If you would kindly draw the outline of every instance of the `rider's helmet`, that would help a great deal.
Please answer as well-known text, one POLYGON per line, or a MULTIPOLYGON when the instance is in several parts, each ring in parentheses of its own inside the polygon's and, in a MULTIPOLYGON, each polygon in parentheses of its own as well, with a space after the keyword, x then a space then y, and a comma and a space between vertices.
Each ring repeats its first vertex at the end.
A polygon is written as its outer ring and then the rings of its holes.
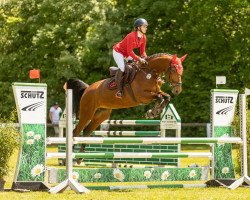
POLYGON ((140 26, 144 25, 148 26, 148 22, 143 18, 139 18, 135 20, 134 24, 134 28, 140 27, 140 26))

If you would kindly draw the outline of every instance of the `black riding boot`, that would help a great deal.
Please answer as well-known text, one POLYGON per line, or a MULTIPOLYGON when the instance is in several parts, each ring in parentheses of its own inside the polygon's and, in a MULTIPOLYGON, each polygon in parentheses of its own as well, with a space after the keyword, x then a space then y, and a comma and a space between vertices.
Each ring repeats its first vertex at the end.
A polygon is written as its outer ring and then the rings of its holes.
POLYGON ((124 80, 123 82, 124 74, 124 72, 123 72, 119 69, 117 73, 116 74, 116 82, 118 90, 116 94, 116 98, 122 98, 123 96, 123 88, 124 82, 123 84, 124 80))

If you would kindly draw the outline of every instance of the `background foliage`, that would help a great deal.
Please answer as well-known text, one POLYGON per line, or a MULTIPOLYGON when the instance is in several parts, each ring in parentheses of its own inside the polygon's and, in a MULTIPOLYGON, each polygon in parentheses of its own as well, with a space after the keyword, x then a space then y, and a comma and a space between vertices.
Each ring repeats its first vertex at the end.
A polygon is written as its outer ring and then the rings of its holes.
MULTIPOLYGON (((1 93, 0 100, 0 110, 3 116, 8 116, 10 111, 15 106, 11 82, 37 82, 28 78, 29 69, 41 69, 41 82, 48 84, 48 106, 58 100, 63 108, 64 104, 64 93, 62 86, 69 77, 77 77, 89 84, 101 79, 108 77, 108 67, 115 64, 112 57, 112 47, 114 43, 119 41, 132 30, 133 21, 140 16, 147 19, 149 23, 147 35, 147 54, 150 55, 155 53, 166 52, 173 54, 177 53, 179 57, 188 52, 188 56, 184 63, 183 90, 181 95, 171 98, 183 122, 209 122, 210 90, 215 88, 215 75, 227 75, 227 83, 226 88, 237 89, 241 91, 246 87, 250 87, 250 78, 249 49, 250 45, 249 28, 249 2, 245 0, 222 0, 212 1, 198 0, 194 1, 190 0, 154 0, 90 0, 13 0, 0 6, 0 89, 1 93)), ((112 118, 141 118, 149 106, 140 106, 135 108, 114 111, 112 118)), ((169 88, 165 86, 165 91, 170 92, 169 88)))
POLYGON ((0 181, 4 180, 5 176, 8 175, 9 171, 9 162, 10 158, 14 152, 14 150, 18 149, 19 145, 21 141, 21 137, 18 132, 18 131, 15 127, 14 122, 16 113, 13 111, 12 111, 9 118, 0 118, 0 145, 0 181), (7 123, 4 127, 2 124, 2 123, 7 123))

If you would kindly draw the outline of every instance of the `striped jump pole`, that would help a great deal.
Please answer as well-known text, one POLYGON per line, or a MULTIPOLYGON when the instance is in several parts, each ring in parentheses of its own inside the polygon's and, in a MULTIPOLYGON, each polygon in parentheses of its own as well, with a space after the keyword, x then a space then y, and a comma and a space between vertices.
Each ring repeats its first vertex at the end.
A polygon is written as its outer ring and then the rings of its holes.
MULTIPOLYGON (((163 111, 161 114, 161 120, 107 120, 102 123, 100 130, 97 130, 91 133, 91 136, 102 137, 161 137, 165 137, 169 133, 175 132, 176 137, 181 137, 181 119, 173 105, 174 104, 169 104, 163 111), (134 131, 130 130, 126 130, 122 131, 123 126, 124 128, 129 126, 131 127, 144 128, 145 126, 150 127, 155 127, 147 131, 143 130, 139 130, 134 131), (119 128, 119 130, 111 131, 114 126, 119 128)), ((172 144, 164 146, 163 148, 159 145, 139 145, 126 144, 125 146, 115 145, 110 145, 96 144, 98 145, 87 144, 85 148, 86 152, 108 152, 112 151, 121 152, 126 148, 126 152, 150 152, 151 148, 155 150, 155 152, 180 152, 181 144, 172 144)), ((161 164, 162 160, 160 159, 129 159, 127 160, 123 160, 124 163, 132 164, 161 164)), ((63 137, 66 126, 66 109, 61 116, 59 123, 59 127, 60 131, 59 137, 63 137)), ((176 166, 180 167, 180 159, 167 159, 165 163, 167 165, 176 166)), ((58 152, 65 152, 65 144, 58 144, 58 152)), ((111 159, 98 159, 97 163, 98 162, 108 162, 112 163, 115 161, 111 159)), ((81 149, 80 145, 74 145, 74 151, 77 152, 81 149)), ((58 159, 60 164, 64 164, 66 160, 58 159)), ((86 159, 85 162, 93 162, 95 159, 86 159)), ((78 121, 74 120, 73 124, 78 121)))
POLYGON ((159 137, 161 136, 161 132, 159 131, 95 131, 91 134, 94 136, 121 136, 126 137, 130 136, 139 137, 159 137))
MULTIPOLYGON (((234 137, 226 138, 228 137, 212 138, 160 138, 133 138, 135 137, 127 138, 121 138, 111 137, 107 138, 97 137, 74 137, 71 141, 75 144, 220 144, 231 143, 242 144, 242 139, 239 137, 234 137)), ((52 138, 47 138, 47 144, 59 144, 66 143, 66 138, 60 138, 50 137, 52 138)))
MULTIPOLYGON (((201 158, 205 157, 212 158, 212 153, 210 152, 190 153, 113 153, 109 152, 111 153, 72 153, 72 158, 201 158)), ((66 158, 66 153, 47 153, 47 158, 66 158)))
MULTIPOLYGON (((72 179, 72 162, 73 158, 197 158, 206 157, 212 160, 215 156, 213 152, 187 153, 134 153, 109 152, 99 153, 72 153, 72 148, 73 144, 89 143, 92 144, 127 144, 125 143, 134 144, 169 144, 173 143, 182 144, 216 144, 234 143, 243 145, 243 165, 242 168, 245 175, 237 181, 232 185, 230 189, 235 189, 240 184, 245 181, 250 184, 249 179, 247 175, 247 169, 245 165, 247 164, 246 151, 246 147, 244 147, 246 144, 246 135, 242 135, 242 139, 238 137, 230 137, 224 136, 208 138, 115 138, 87 137, 74 137, 73 139, 72 132, 73 121, 72 118, 72 91, 68 90, 66 94, 67 100, 67 136, 66 140, 63 138, 47 138, 47 144, 66 143, 67 147, 66 153, 47 153, 47 158, 66 158, 67 168, 67 179, 57 186, 50 190, 51 193, 56 193, 62 191, 69 186, 76 192, 81 193, 86 193, 90 191, 87 188, 82 186, 78 183, 72 179)), ((126 186, 118 186, 117 189, 126 189, 126 186)), ((241 123, 246 123, 246 120, 241 116, 241 123)), ((150 188, 147 186, 142 186, 145 188, 150 188)), ((197 187, 196 183, 193 187, 197 187)), ((134 186, 127 186, 131 188, 134 186)), ((242 104, 245 104, 244 100, 242 104)), ((181 187, 185 187, 182 184, 181 187)), ((211 167, 214 168, 213 164, 211 167)))
POLYGON ((118 125, 155 125, 153 126, 157 125, 160 125, 161 121, 159 120, 105 120, 102 124, 118 125))
POLYGON ((73 126, 72 107, 72 90, 70 89, 69 91, 69 88, 66 92, 66 108, 67 112, 66 129, 67 133, 66 140, 67 138, 66 145, 66 151, 65 155, 66 159, 66 163, 67 179, 58 185, 54 187, 49 190, 50 193, 56 193, 64 191, 67 187, 69 187, 77 193, 88 193, 91 191, 81 185, 76 181, 72 178, 73 168, 72 150, 73 142, 72 144, 73 130, 73 126))

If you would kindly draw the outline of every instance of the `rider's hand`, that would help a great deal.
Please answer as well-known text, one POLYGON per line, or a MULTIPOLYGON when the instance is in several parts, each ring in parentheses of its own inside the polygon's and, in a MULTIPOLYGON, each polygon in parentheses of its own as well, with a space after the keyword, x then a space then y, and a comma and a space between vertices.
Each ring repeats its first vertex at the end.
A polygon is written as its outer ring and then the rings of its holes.
POLYGON ((147 62, 144 58, 139 58, 139 61, 144 64, 148 63, 147 62))

